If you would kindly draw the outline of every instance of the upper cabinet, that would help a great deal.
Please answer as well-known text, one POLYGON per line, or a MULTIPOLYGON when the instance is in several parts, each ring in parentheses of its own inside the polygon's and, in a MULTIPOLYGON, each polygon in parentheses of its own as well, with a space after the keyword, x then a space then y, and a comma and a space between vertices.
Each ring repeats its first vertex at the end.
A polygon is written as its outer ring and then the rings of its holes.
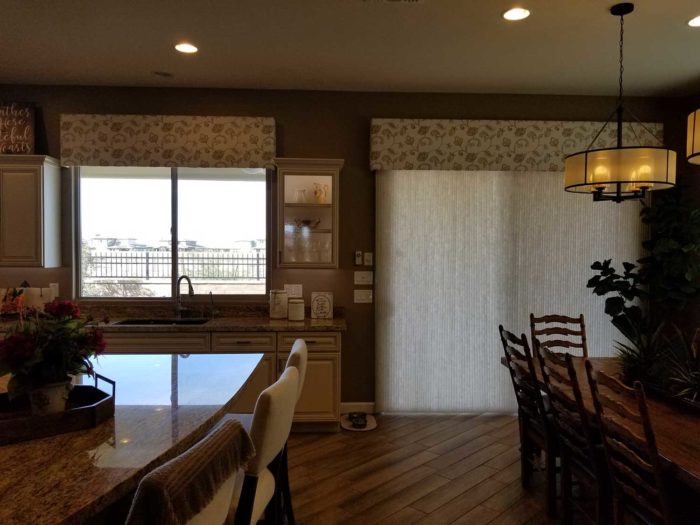
POLYGON ((278 247, 279 253, 278 266, 294 268, 338 268, 338 202, 339 174, 343 164, 342 159, 309 159, 275 158, 278 177, 278 247))
POLYGON ((61 227, 60 198, 61 192, 60 169, 58 161, 50 157, 37 155, 0 155, 0 266, 27 267, 59 267, 61 263, 61 244, 60 233, 61 227))

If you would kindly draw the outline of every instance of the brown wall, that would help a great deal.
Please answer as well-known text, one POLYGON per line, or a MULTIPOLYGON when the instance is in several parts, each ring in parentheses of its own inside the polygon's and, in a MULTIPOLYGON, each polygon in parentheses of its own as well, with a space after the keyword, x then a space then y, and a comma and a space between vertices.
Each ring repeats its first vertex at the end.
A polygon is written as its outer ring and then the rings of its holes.
MULTIPOLYGON (((274 270, 271 275, 271 287, 277 287, 285 283, 302 282, 306 296, 313 290, 334 291, 336 305, 345 307, 349 329, 343 340, 342 401, 372 401, 374 397, 374 305, 353 305, 352 300, 353 250, 374 251, 374 176, 368 171, 370 118, 374 117, 567 120, 604 120, 613 108, 615 99, 607 97, 374 93, 145 88, 12 86, 0 86, 0 100, 34 102, 39 108, 38 152, 59 157, 59 117, 61 113, 113 113, 268 116, 276 118, 278 133, 278 156, 291 157, 344 158, 345 162, 340 184, 340 268, 336 270, 274 270)), ((670 99, 647 99, 629 99, 628 104, 641 120, 664 121, 673 133, 678 132, 678 101, 670 99)), ((44 286, 53 281, 61 282, 62 295, 70 288, 70 267, 57 270, 0 269, 0 286, 28 279, 33 286, 44 286)), ((70 234, 69 216, 64 212, 64 237, 70 234)), ((66 187, 63 203, 70 203, 70 193, 66 187)), ((66 242, 63 250, 67 261, 71 252, 66 242)))

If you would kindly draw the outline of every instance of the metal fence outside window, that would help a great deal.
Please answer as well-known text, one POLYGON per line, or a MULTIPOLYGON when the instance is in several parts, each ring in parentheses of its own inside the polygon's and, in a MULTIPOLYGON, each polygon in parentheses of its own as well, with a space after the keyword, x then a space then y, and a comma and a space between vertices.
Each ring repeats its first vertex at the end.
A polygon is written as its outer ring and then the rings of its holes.
MULTIPOLYGON (((205 251, 201 252, 181 251, 178 255, 178 272, 194 278, 218 280, 227 280, 264 281, 266 277, 266 254, 259 252, 245 252, 205 251)), ((171 277, 171 251, 134 251, 110 252, 97 252, 83 253, 82 270, 83 276, 91 278, 136 279, 159 279, 171 277)))

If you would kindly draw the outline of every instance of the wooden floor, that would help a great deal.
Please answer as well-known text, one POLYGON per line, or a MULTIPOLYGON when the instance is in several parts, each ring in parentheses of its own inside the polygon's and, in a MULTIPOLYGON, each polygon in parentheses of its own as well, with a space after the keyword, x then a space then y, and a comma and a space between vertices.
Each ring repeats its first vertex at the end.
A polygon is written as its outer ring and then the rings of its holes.
POLYGON ((294 510, 299 524, 410 524, 414 523, 444 525, 453 524, 551 524, 545 517, 542 481, 534 494, 522 491, 520 483, 518 420, 513 416, 464 415, 455 416, 379 416, 377 430, 366 432, 342 432, 335 434, 292 434, 289 444, 289 466, 294 510))

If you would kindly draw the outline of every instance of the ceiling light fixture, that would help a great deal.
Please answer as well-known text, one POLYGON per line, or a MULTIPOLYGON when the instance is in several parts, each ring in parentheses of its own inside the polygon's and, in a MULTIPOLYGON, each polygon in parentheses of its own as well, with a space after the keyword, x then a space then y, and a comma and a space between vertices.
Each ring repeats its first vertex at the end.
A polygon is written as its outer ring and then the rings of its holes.
POLYGON ((687 161, 692 164, 700 164, 700 108, 688 116, 687 139, 687 161))
MULTIPOLYGON (((611 200, 618 203, 627 200, 644 198, 649 191, 667 189, 675 186, 676 172, 676 152, 664 147, 660 140, 633 114, 627 110, 646 132, 662 145, 658 147, 644 146, 623 146, 622 141, 623 119, 623 70, 624 16, 634 11, 634 3, 619 3, 610 8, 611 14, 620 18, 619 61, 619 95, 615 110, 595 136, 586 150, 567 156, 565 160, 565 188, 567 192, 592 193, 594 201, 611 200), (615 113, 617 122, 617 142, 614 148, 591 149, 615 113)), ((639 142, 639 140, 633 127, 632 131, 639 142)))
POLYGON ((695 28, 696 27, 700 27, 700 16, 696 16, 688 21, 688 25, 691 27, 695 28))
POLYGON ((530 11, 524 8, 519 7, 515 7, 504 12, 502 15, 503 18, 509 21, 517 21, 522 20, 530 16, 530 11))
POLYGON ((186 54, 193 54, 198 52, 198 48, 192 44, 187 42, 181 42, 177 44, 176 43, 175 48, 178 52, 186 54))

